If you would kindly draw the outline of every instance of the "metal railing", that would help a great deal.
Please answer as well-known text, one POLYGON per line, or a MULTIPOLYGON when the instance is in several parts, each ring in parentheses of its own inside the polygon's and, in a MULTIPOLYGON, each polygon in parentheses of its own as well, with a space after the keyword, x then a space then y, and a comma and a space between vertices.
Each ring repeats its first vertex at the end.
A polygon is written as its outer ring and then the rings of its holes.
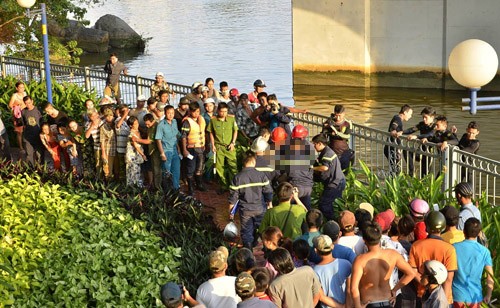
MULTIPOLYGON (((98 69, 86 67, 70 66, 51 64, 51 77, 58 82, 68 82, 80 85, 87 90, 95 90, 98 94, 103 93, 106 83, 107 73, 102 69, 98 69)), ((39 81, 45 78, 44 67, 44 62, 11 57, 1 56, 1 64, 2 76, 10 75, 24 81, 35 80, 39 81)), ((148 98, 150 94, 150 86, 154 83, 155 79, 145 78, 136 75, 120 75, 120 86, 121 98, 124 103, 135 106, 137 96, 143 94, 148 98)), ((177 103, 181 97, 192 91, 189 86, 168 82, 168 86, 177 94, 170 98, 171 103, 177 103)))
MULTIPOLYGON (((500 195, 497 191, 497 181, 500 181, 500 162, 477 155, 462 151, 457 147, 450 146, 444 151, 440 151, 436 145, 431 143, 423 144, 418 141, 410 141, 401 137, 398 142, 390 141, 390 133, 355 123, 352 123, 350 146, 355 152, 356 160, 363 160, 372 171, 381 179, 401 171, 415 177, 420 178, 428 174, 438 175, 443 173, 444 177, 443 189, 451 192, 453 187, 459 182, 464 181, 471 183, 475 197, 485 193, 489 203, 495 205, 500 204, 500 195), (398 159, 389 160, 391 151, 396 154, 398 159)), ((294 124, 301 124, 308 127, 311 137, 322 132, 323 123, 329 118, 319 114, 310 113, 306 114, 293 114, 294 124)))
MULTIPOLYGON (((500 204, 500 194, 497 194, 497 182, 500 178, 500 162, 462 151, 455 147, 450 147, 444 152, 439 151, 435 145, 431 144, 422 145, 419 141, 409 141, 401 138, 399 143, 390 141, 390 136, 388 132, 353 123, 351 134, 350 147, 356 152, 356 160, 363 160, 372 171, 382 178, 399 171, 407 173, 419 178, 427 174, 436 174, 444 173, 445 178, 443 190, 450 189, 460 181, 467 181, 471 183, 476 196, 485 193, 490 204, 500 204), (386 156, 387 152, 394 153, 401 159, 393 159, 391 163, 386 156)), ((103 93, 107 75, 103 69, 84 67, 57 65, 51 65, 51 77, 60 82, 68 82, 77 84, 88 90, 94 90, 98 93, 103 93)), ((23 81, 35 80, 39 81, 45 78, 43 61, 38 61, 2 56, 0 60, 2 76, 12 75, 23 81)), ((154 80, 130 75, 120 75, 120 88, 123 101, 134 106, 138 95, 143 94, 148 98, 150 91, 150 87, 154 80)), ((304 114, 300 113, 293 115, 294 123, 308 126, 310 137, 322 132, 323 124, 328 118, 322 115, 311 113, 304 114)), ((171 89, 178 94, 171 98, 171 102, 175 103, 184 95, 191 91, 189 86, 172 83, 168 83, 171 89)))

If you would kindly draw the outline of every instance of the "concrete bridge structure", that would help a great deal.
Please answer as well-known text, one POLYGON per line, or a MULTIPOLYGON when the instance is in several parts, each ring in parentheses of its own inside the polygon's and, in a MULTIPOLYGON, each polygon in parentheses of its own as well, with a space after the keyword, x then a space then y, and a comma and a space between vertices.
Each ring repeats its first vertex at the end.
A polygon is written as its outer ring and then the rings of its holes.
MULTIPOLYGON (((500 0, 292 0, 293 26, 293 62, 294 84, 331 85, 370 87, 401 87, 424 88, 464 89, 453 81, 449 75, 447 67, 448 57, 454 47, 463 40, 474 38, 483 40, 491 44, 500 54, 500 19, 498 15, 500 8, 500 0)), ((500 91, 500 80, 498 76, 483 89, 500 91)))

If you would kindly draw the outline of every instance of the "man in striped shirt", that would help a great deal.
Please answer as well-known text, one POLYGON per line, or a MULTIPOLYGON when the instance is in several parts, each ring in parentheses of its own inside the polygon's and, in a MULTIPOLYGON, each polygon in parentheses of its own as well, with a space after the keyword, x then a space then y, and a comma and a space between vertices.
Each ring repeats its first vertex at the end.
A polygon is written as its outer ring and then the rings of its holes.
POLYGON ((118 107, 120 117, 116 118, 115 123, 116 141, 117 161, 116 165, 118 169, 116 173, 118 176, 118 181, 122 183, 126 183, 126 172, 125 157, 127 146, 128 139, 130 132, 130 128, 127 123, 129 109, 127 105, 123 104, 118 107))

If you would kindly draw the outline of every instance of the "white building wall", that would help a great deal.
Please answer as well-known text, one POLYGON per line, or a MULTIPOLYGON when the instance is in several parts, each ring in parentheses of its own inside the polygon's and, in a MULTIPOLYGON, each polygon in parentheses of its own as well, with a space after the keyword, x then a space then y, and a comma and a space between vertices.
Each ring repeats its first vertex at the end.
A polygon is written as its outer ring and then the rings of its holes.
MULTIPOLYGON (((317 0, 293 0, 293 62, 295 83, 305 83, 309 80, 314 84, 342 84, 343 72, 358 73, 360 79, 367 78, 370 85, 433 87, 456 86, 446 78, 448 56, 455 45, 464 40, 474 38, 485 40, 500 53, 500 35, 496 34, 500 26, 500 19, 497 15, 500 10, 500 0, 317 0), (396 72, 406 74, 404 78, 391 76, 388 72, 396 72), (319 73, 321 78, 310 78, 313 72, 319 73), (430 80, 419 81, 422 77, 430 80), (400 81, 408 77, 408 82, 400 81), (336 81, 329 81, 332 77, 336 81)), ((367 85, 367 81, 355 83, 350 76, 347 85, 367 85)))

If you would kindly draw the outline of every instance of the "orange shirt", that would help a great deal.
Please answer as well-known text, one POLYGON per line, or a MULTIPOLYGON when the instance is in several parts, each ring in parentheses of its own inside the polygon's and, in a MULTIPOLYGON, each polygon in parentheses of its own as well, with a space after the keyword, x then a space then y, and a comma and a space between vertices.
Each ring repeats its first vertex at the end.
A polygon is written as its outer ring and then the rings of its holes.
MULTIPOLYGON (((430 260, 436 260, 444 264, 448 271, 455 271, 458 269, 457 264, 457 260, 455 248, 450 244, 441 239, 431 238, 426 238, 428 239, 418 240, 412 245, 409 256, 409 265, 417 269, 420 274, 424 274, 423 266, 424 262, 430 260)), ((419 284, 417 285, 417 296, 422 297, 425 291, 425 287, 419 284)), ((451 294, 450 293, 448 296, 448 301, 451 305, 453 301, 451 294)))

